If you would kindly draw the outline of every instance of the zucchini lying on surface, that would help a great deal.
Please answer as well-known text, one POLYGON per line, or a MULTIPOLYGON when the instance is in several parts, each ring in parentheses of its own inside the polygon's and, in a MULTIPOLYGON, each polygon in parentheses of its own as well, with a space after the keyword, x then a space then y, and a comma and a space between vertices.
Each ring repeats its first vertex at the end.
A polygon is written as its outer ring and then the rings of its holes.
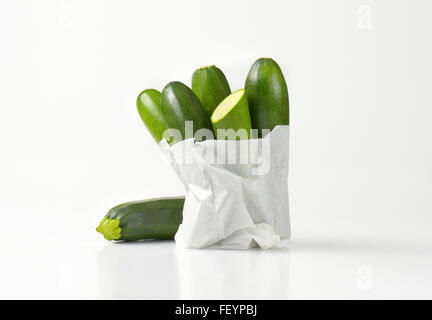
POLYGON ((176 232, 182 221, 182 214, 184 203, 184 197, 173 197, 169 198, 158 198, 124 203, 110 209, 104 218, 100 223, 96 230, 102 234, 106 240, 119 240, 132 241, 146 239, 173 239, 176 232))

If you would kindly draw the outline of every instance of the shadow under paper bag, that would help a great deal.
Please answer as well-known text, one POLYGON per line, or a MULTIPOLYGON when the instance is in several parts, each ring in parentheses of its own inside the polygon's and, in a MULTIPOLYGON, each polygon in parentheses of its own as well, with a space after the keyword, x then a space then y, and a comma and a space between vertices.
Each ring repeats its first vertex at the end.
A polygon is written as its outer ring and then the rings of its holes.
POLYGON ((282 125, 276 127, 262 139, 240 140, 209 140, 202 142, 195 142, 193 137, 169 146, 165 139, 160 142, 160 147, 171 165, 185 186, 186 196, 183 212, 183 220, 175 236, 177 246, 187 248, 249 249, 257 246, 263 249, 287 247, 287 241, 290 236, 290 226, 288 196, 288 180, 289 126, 282 125))

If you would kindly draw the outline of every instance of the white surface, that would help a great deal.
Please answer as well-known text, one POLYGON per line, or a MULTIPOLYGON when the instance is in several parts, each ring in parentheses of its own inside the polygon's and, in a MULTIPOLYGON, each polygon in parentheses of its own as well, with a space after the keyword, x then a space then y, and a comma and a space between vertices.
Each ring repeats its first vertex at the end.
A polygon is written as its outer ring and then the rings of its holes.
POLYGON ((266 291, 266 297, 394 297, 431 298, 432 155, 431 24, 432 1, 426 0, 355 0, 227 1, 131 1, 63 0, 19 1, 0 1, 0 211, 2 241, 0 245, 0 297, 66 298, 113 297, 175 298, 180 297, 256 297, 266 291), (184 193, 182 186, 138 117, 134 101, 141 90, 151 87, 161 89, 168 81, 179 80, 189 84, 193 69, 213 63, 224 71, 233 90, 241 88, 250 65, 261 56, 272 56, 280 65, 288 81, 291 109, 290 142, 290 203, 293 239, 289 251, 283 254, 271 252, 191 252, 179 261, 170 244, 109 245, 93 230, 109 208, 124 201, 184 193), (372 271, 371 290, 360 290, 366 280, 361 276, 372 271), (260 292, 249 280, 263 275, 257 286, 265 288, 260 292), (250 269, 250 273, 238 273, 238 264, 250 269))
POLYGON ((185 187, 185 202, 183 210, 183 220, 175 236, 176 245, 180 248, 250 249, 257 246, 262 249, 279 248, 286 248, 290 232, 288 193, 289 125, 276 127, 263 138, 237 141, 210 140, 197 142, 190 138, 170 146, 164 138, 159 144, 168 161, 185 187))
POLYGON ((403 240, 398 236, 379 236, 368 233, 355 235, 344 232, 335 232, 295 235, 288 249, 237 251, 176 249, 173 242, 129 243, 107 243, 90 231, 88 240, 64 239, 61 234, 53 234, 49 237, 34 233, 31 241, 15 241, 3 248, 0 270, 0 298, 156 299, 319 299, 367 299, 432 298, 432 248, 430 238, 415 238, 406 235, 403 240))

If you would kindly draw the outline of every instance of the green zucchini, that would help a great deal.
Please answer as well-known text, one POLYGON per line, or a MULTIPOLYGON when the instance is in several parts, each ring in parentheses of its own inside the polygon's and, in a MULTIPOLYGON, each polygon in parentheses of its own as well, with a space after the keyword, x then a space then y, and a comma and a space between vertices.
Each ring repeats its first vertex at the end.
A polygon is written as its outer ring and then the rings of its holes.
POLYGON ((231 92, 229 84, 223 72, 216 66, 212 65, 213 66, 206 66, 198 69, 193 73, 192 80, 192 89, 199 99, 204 109, 207 113, 210 118, 214 110, 224 98, 226 98, 231 92))
POLYGON ((262 137, 262 130, 266 129, 271 130, 278 125, 289 125, 289 108, 288 89, 282 71, 276 62, 270 58, 259 58, 252 66, 249 71, 245 84, 245 88, 250 111, 251 120, 253 129, 258 129, 258 136, 262 137))
POLYGON ((228 96, 217 106, 212 115, 211 120, 216 137, 223 140, 227 139, 232 140, 243 139, 247 139, 251 137, 251 122, 248 105, 244 89, 239 89, 228 96))
MULTIPOLYGON (((172 129, 177 129, 182 136, 174 138, 174 140, 178 139, 183 140, 190 137, 186 137, 186 121, 192 121, 193 129, 191 133, 194 137, 197 130, 204 129, 208 129, 212 135, 212 126, 209 118, 202 106, 198 98, 191 89, 181 82, 175 81, 176 82, 171 82, 165 86, 162 92, 161 103, 162 116, 173 137, 176 137, 172 129)), ((179 141, 171 141, 171 144, 177 142, 179 141)))
POLYGON ((119 240, 132 241, 146 239, 173 239, 176 232, 182 221, 182 214, 184 203, 184 197, 172 197, 170 198, 158 198, 124 203, 110 209, 99 225, 96 230, 102 234, 106 240, 119 240))
POLYGON ((153 137, 158 144, 163 138, 163 133, 168 129, 163 119, 161 112, 161 93, 154 89, 147 89, 140 93, 137 99, 137 105, 138 111, 142 120, 153 137))

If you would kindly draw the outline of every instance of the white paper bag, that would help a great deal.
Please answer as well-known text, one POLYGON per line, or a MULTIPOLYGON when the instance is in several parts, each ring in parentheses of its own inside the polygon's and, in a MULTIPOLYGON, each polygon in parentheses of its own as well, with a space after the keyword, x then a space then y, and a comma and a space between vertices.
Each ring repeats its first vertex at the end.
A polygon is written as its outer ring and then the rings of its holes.
POLYGON ((183 220, 175 237, 177 246, 185 248, 208 248, 249 249, 257 246, 263 249, 286 247, 290 232, 288 196, 288 182, 289 126, 277 126, 262 139, 239 140, 209 140, 202 142, 195 142, 193 137, 169 146, 165 139, 160 142, 161 149, 185 186, 186 196, 183 212, 183 220))

